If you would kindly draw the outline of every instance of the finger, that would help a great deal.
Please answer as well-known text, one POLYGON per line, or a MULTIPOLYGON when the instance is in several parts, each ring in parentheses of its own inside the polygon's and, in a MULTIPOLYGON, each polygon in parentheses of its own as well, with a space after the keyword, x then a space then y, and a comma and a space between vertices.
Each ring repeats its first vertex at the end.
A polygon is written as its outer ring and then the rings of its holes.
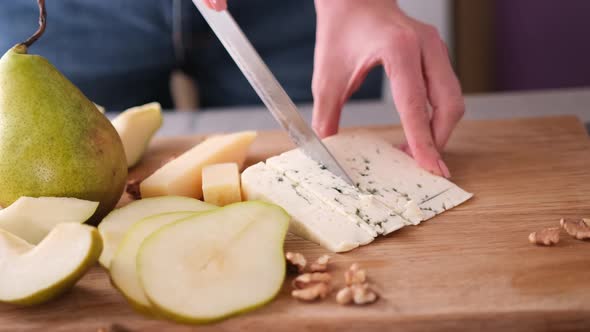
POLYGON ((422 60, 427 84, 428 97, 433 110, 431 122, 433 137, 437 147, 441 152, 446 145, 455 127, 462 117, 465 111, 465 107, 462 95, 460 84, 453 70, 448 54, 446 46, 434 28, 429 28, 425 36, 423 44, 422 60))
POLYGON ((316 133, 322 138, 336 134, 338 130, 341 112, 343 105, 343 93, 344 87, 338 78, 327 73, 314 71, 314 76, 312 86, 314 104, 313 105, 312 126, 316 133))
POLYGON ((431 130, 430 119, 427 108, 427 94, 420 61, 420 49, 418 39, 413 33, 405 32, 395 37, 391 46, 384 55, 384 67, 391 84, 391 89, 395 104, 399 113, 409 147, 415 159, 420 166, 436 175, 446 175, 441 166, 442 161, 435 145, 431 130))
POLYGON ((341 59, 338 58, 339 54, 334 55, 329 53, 322 47, 320 42, 316 48, 314 59, 314 69, 312 83, 313 105, 312 126, 318 135, 322 138, 336 134, 338 130, 341 112, 343 106, 345 101, 346 86, 349 79, 349 74, 342 68, 341 59))
POLYGON ((328 66, 319 66, 317 71, 314 71, 314 76, 312 85, 312 89, 314 94, 314 108, 312 121, 312 125, 320 137, 325 137, 336 134, 338 130, 342 108, 351 95, 358 90, 368 74, 371 68, 376 67, 377 61, 365 62, 358 66, 350 75, 346 74, 349 71, 332 64, 328 66))
POLYGON ((208 7, 217 11, 222 11, 227 9, 227 0, 203 0, 204 2, 208 7))
POLYGON ((370 70, 380 63, 379 59, 360 60, 358 65, 351 70, 338 59, 329 59, 325 60, 323 56, 318 56, 316 61, 313 78, 312 89, 314 96, 314 108, 313 112, 312 125, 320 137, 325 137, 336 134, 338 131, 341 113, 343 106, 353 93, 358 90, 368 74, 370 70))

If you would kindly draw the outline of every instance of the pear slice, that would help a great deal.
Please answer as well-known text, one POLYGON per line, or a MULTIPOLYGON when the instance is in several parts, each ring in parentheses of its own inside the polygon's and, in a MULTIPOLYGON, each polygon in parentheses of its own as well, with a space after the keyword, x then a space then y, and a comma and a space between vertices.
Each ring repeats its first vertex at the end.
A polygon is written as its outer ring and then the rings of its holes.
POLYGON ((131 108, 124 111, 111 121, 112 124, 118 132, 123 144, 128 166, 130 168, 136 165, 142 157, 149 144, 150 140, 161 126, 163 121, 161 110, 161 105, 156 102, 155 102, 131 108))
POLYGON ((3 229, 19 237, 32 244, 37 244, 59 223, 65 222, 82 223, 89 219, 94 213, 100 203, 73 198, 59 197, 43 197, 35 198, 22 196, 6 208, 0 211, 0 229, 3 229))
POLYGON ((100 264, 107 269, 110 267, 111 260, 114 255, 121 240, 129 228, 138 221, 146 217, 163 213, 184 211, 195 212, 204 211, 216 208, 216 206, 191 198, 178 196, 162 196, 137 200, 123 207, 113 211, 103 219, 98 228, 104 243, 104 248, 99 260, 100 264))
POLYGON ((151 307, 140 283, 136 268, 136 259, 140 246, 147 237, 160 228, 171 223, 191 216, 199 212, 172 212, 151 216, 143 219, 131 227, 126 234, 120 244, 111 262, 110 269, 110 274, 112 283, 135 308, 143 312, 149 312, 151 307))
POLYGON ((233 204, 212 211, 204 212, 180 221, 164 226, 144 240, 137 257, 137 267, 140 280, 146 295, 156 313, 170 319, 186 323, 203 323, 215 321, 236 314, 254 309, 272 300, 281 288, 285 275, 285 260, 283 256, 283 245, 290 218, 286 212, 278 206, 258 201, 251 201, 233 204))
POLYGON ((39 304, 50 300, 58 296, 73 286, 97 260, 102 248, 102 241, 95 227, 73 223, 62 223, 57 225, 39 245, 34 246, 6 231, 0 229, 0 301, 23 305, 30 305, 39 304))

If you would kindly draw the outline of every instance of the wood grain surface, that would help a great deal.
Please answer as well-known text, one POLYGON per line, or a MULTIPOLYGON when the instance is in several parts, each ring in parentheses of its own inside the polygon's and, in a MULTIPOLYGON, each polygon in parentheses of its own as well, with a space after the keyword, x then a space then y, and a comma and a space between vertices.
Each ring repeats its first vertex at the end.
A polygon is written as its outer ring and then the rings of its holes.
MULTIPOLYGON (((290 284, 288 279, 278 299, 259 310, 212 325, 192 327, 146 317, 133 311, 110 284, 106 273, 99 266, 90 271, 72 291, 57 300, 38 307, 28 308, 0 305, 0 330, 5 331, 123 331, 353 331, 590 331, 590 242, 577 241, 564 234, 556 247, 538 247, 528 243, 527 237, 530 232, 558 224, 560 217, 590 217, 590 141, 580 122, 572 117, 522 120, 462 122, 451 141, 445 156, 457 184, 476 195, 465 204, 415 227, 407 227, 369 245, 344 254, 333 255, 332 271, 338 287, 342 285, 342 271, 355 261, 368 269, 370 278, 382 296, 377 303, 364 307, 345 307, 336 305, 333 297, 319 303, 303 304, 289 298, 290 284)), ((146 158, 130 175, 136 177, 151 172, 169 157, 180 154, 203 137, 166 138, 154 142, 146 158)), ((253 163, 292 147, 285 135, 278 132, 262 132, 252 148, 248 162, 253 163)), ((300 252, 313 259, 327 251, 314 244, 289 235, 285 250, 300 252)), ((403 141, 401 128, 373 128, 396 143, 403 141)))

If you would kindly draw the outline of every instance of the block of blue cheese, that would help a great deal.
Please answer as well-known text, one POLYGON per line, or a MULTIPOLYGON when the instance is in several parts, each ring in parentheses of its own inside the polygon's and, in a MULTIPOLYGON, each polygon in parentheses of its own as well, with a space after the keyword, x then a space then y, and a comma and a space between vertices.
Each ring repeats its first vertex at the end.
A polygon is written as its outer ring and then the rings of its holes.
POLYGON ((447 180, 424 171, 409 157, 386 141, 369 133, 338 135, 325 140, 326 145, 354 181, 356 186, 350 185, 307 156, 297 148, 252 166, 242 173, 242 193, 245 199, 269 201, 282 207, 292 216, 291 231, 295 234, 317 243, 334 252, 347 251, 369 243, 378 235, 386 235, 408 225, 415 225, 469 199, 472 195, 447 180))

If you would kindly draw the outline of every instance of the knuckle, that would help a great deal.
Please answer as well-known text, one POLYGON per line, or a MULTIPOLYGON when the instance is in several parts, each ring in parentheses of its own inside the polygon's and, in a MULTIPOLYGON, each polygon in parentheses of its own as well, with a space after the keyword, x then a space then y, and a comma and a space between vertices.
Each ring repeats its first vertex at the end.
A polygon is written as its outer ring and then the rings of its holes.
POLYGON ((429 24, 425 24, 422 28, 423 33, 426 39, 430 41, 439 41, 441 38, 437 28, 434 26, 429 24))
POLYGON ((419 115, 422 113, 426 113, 426 106, 424 102, 424 98, 425 97, 420 94, 413 94, 411 95, 406 97, 404 103, 407 107, 407 111, 414 113, 418 113, 419 115))
POLYGON ((440 106, 442 111, 450 116, 454 119, 458 120, 462 118, 466 111, 466 107, 464 98, 462 92, 461 85, 459 81, 456 76, 452 76, 444 87, 447 87, 443 90, 444 96, 441 96, 440 101, 440 106))
POLYGON ((416 31, 412 29, 406 28, 403 29, 395 28, 391 34, 391 46, 395 48, 399 48, 414 47, 419 45, 419 37, 416 31))
POLYGON ((409 114, 414 117, 426 117, 428 114, 426 104, 426 93, 425 89, 416 87, 412 92, 403 95, 399 95, 399 100, 402 106, 400 111, 405 112, 409 114))
POLYGON ((453 98, 453 99, 449 104, 448 112, 455 118, 457 119, 461 119, 464 115, 466 111, 466 107, 464 101, 462 97, 458 97, 460 98, 453 98))
POLYGON ((445 102, 440 105, 440 111, 447 117, 457 121, 463 117, 466 111, 466 107, 462 96, 458 95, 459 96, 452 96, 445 101, 445 102))

